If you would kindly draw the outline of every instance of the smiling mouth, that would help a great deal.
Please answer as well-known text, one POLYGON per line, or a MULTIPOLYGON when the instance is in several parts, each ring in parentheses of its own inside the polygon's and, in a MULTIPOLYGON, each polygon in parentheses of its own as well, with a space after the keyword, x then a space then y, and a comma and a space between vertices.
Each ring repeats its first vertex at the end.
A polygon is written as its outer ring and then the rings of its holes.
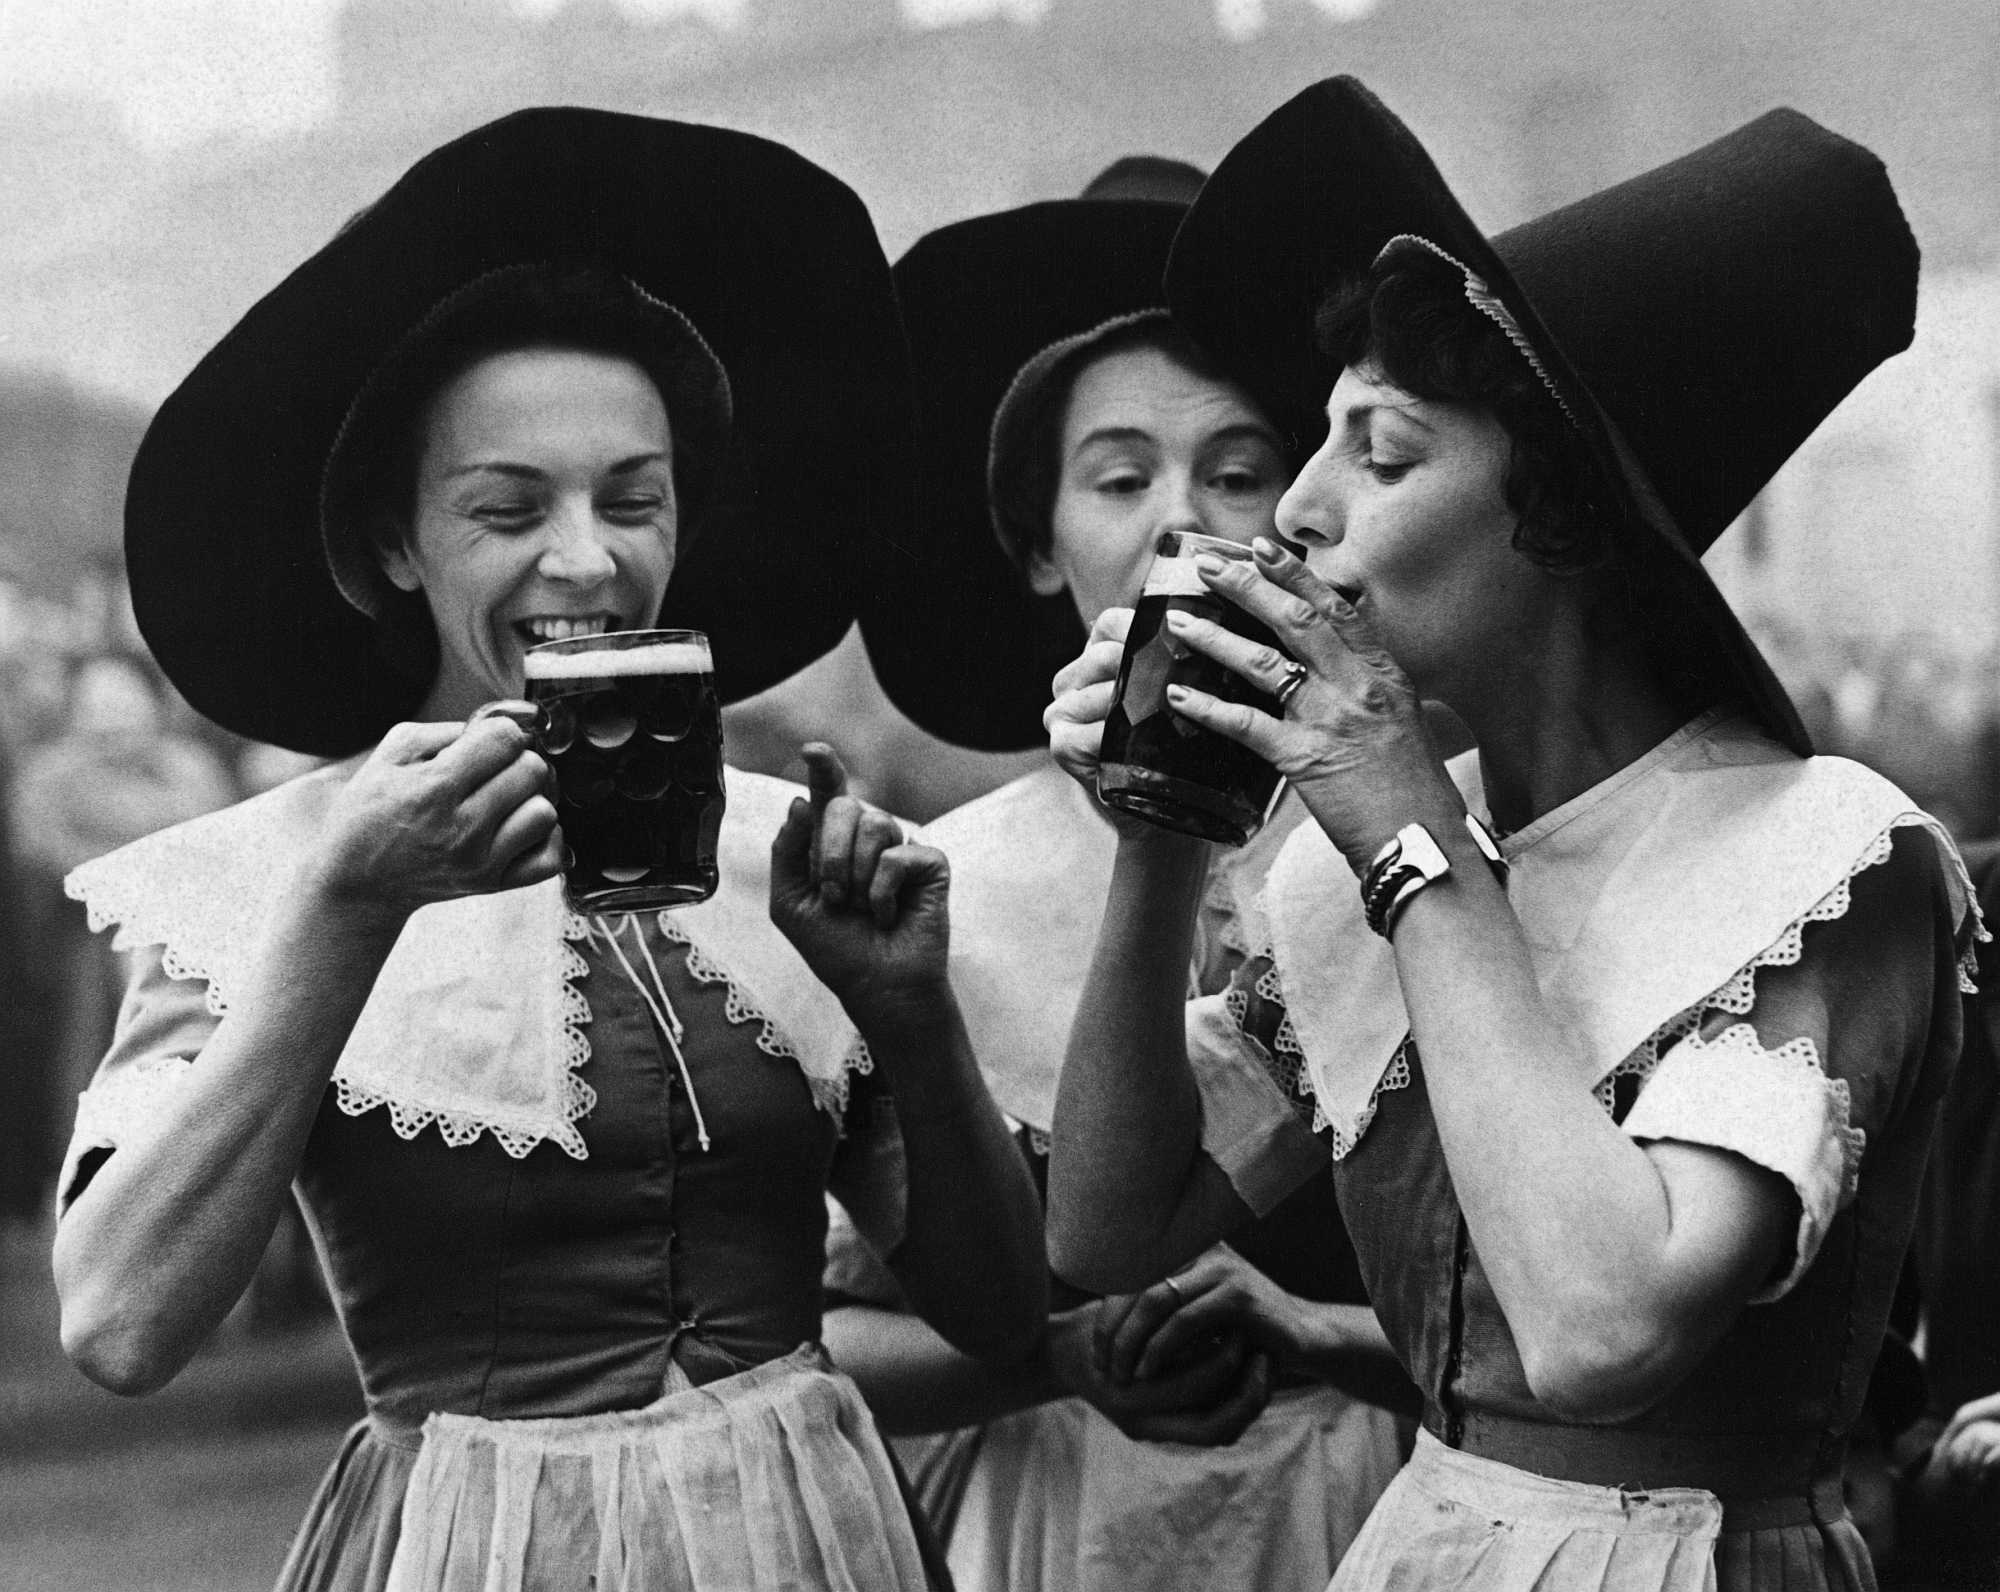
POLYGON ((602 612, 583 616, 540 615, 514 622, 513 629, 527 645, 537 645, 548 642, 602 634, 622 627, 618 616, 602 612))

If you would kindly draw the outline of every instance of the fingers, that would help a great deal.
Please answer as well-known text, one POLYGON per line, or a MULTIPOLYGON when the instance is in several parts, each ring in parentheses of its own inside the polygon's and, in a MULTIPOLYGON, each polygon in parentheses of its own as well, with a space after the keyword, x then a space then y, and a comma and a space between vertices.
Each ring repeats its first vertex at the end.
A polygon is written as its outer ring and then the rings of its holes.
POLYGON ((1201 1412, 1136 1416, 1122 1425, 1128 1435, 1140 1440, 1215 1447, 1231 1444, 1256 1420, 1270 1400, 1270 1358, 1261 1352, 1250 1355, 1236 1384, 1224 1400, 1201 1412))
POLYGON ((1141 1381, 1161 1375, 1195 1351, 1203 1341, 1242 1323, 1244 1312, 1242 1301, 1222 1289, 1213 1289, 1197 1295, 1162 1320, 1140 1352, 1132 1374, 1141 1381))
POLYGON ((1169 632, 1195 650, 1220 663, 1272 698, 1296 666, 1292 659, 1279 648, 1244 637, 1211 620, 1182 610, 1174 610, 1165 615, 1169 632))
POLYGON ((909 893, 939 883, 949 883, 949 864, 945 854, 932 847, 903 843, 885 850, 879 858, 865 892, 865 900, 877 926, 885 930, 894 927, 909 893))
POLYGON ((557 877, 564 871, 567 850, 552 804, 538 795, 516 812, 495 837, 494 856, 507 859, 500 871, 498 889, 511 889, 557 877))
POLYGON ((1265 761, 1275 764, 1283 753, 1279 740, 1284 722, 1247 704, 1230 702, 1182 685, 1168 685, 1166 694, 1170 709, 1192 722, 1247 747, 1265 761))
POLYGON ((818 884, 822 900, 830 907, 842 906, 848 898, 852 862, 865 811, 861 803, 840 794, 824 800, 816 788, 813 798, 813 813, 817 825, 812 848, 811 877, 818 884))
POLYGON ((464 726, 456 721, 441 722, 403 722, 392 726, 379 743, 372 760, 393 764, 403 765, 426 761, 457 741, 464 732, 464 726))
POLYGON ((482 785, 467 795, 459 805, 464 819, 478 830, 496 830, 513 813, 532 798, 541 797, 548 803, 552 813, 555 790, 553 775, 546 761, 532 749, 520 752, 482 785))
POLYGON ((1960 1429, 1983 1420, 2000 1420, 2000 1391, 1968 1402, 1957 1409, 1948 1421, 1940 1440, 1948 1440, 1960 1429))
POLYGON ((772 842, 770 895, 774 905, 781 898, 802 895, 812 891, 811 860, 814 837, 814 810, 808 798, 798 797, 791 802, 784 821, 772 842))
MULTIPOLYGON (((1058 670, 1051 683, 1051 694, 1057 697, 1092 685, 1115 680, 1123 657, 1124 643, 1122 632, 1117 638, 1093 636, 1081 654, 1058 670)), ((1128 623, 1120 629, 1129 629, 1130 610, 1123 610, 1128 623)))
POLYGON ((465 726, 452 742, 430 758, 431 775, 439 781, 446 794, 462 798, 489 781, 531 745, 529 737, 516 722, 496 715, 465 726))

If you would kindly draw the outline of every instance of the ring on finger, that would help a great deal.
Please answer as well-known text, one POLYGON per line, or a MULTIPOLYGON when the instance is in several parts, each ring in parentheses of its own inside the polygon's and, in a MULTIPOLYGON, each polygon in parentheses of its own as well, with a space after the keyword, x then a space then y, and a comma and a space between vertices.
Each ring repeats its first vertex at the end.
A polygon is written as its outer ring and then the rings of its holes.
POLYGON ((1283 677, 1272 693, 1281 713, 1287 708, 1291 700, 1306 682, 1309 672, 1305 666, 1295 661, 1289 661, 1285 666, 1283 677))
POLYGON ((1187 1301, 1188 1296, 1178 1277, 1170 1275, 1164 1279, 1164 1285, 1173 1293, 1177 1300, 1183 1303, 1187 1301))

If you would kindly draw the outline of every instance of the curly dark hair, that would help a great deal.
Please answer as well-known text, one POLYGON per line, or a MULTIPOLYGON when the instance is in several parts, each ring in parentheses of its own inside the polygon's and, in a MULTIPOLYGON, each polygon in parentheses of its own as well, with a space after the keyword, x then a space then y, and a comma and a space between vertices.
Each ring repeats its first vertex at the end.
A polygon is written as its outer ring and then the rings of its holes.
POLYGON ((1562 575, 1589 575, 1600 584, 1602 598, 1591 609, 1599 628, 1626 633, 1646 650, 1666 687, 1690 711, 1735 695, 1736 687, 1710 636, 1686 604, 1665 597, 1681 579, 1660 541, 1642 522, 1640 512, 1523 354, 1494 322, 1467 299, 1458 267, 1412 249, 1329 291, 1315 318, 1319 351, 1345 367, 1369 369, 1418 398, 1481 407, 1494 416, 1508 434, 1512 449, 1502 485, 1504 502, 1519 517, 1512 544, 1535 564, 1562 575))
POLYGON ((1494 322, 1467 301, 1458 269, 1430 255, 1412 252, 1331 290, 1318 311, 1315 334, 1322 354, 1346 367, 1368 366, 1417 398, 1477 406, 1491 412, 1511 438, 1511 456, 1503 482, 1503 498, 1519 519, 1513 545, 1537 564, 1562 574, 1602 568, 1613 562, 1624 540, 1627 501, 1526 359, 1494 322))

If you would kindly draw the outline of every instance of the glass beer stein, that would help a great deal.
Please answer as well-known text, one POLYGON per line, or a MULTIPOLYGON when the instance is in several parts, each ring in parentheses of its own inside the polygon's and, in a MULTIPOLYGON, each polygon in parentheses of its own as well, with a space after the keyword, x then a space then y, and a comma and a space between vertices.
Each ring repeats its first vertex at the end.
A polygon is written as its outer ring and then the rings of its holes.
POLYGON ((1180 685, 1275 713, 1274 700, 1229 669, 1175 639, 1164 623, 1168 611, 1184 611, 1210 619, 1259 644, 1278 646, 1272 631, 1205 586, 1193 561, 1202 553, 1233 561, 1250 561, 1250 549, 1215 537, 1172 531, 1162 533, 1129 632, 1102 741, 1096 789, 1102 802, 1161 826, 1232 846, 1243 844, 1261 825, 1277 790, 1278 772, 1255 753, 1172 712, 1165 695, 1169 685, 1180 685))
POLYGON ((502 713, 521 722, 555 775, 557 811, 568 853, 564 885, 572 907, 584 913, 648 911, 695 903, 711 897, 718 886, 717 849, 725 802, 721 724, 708 641, 703 632, 653 629, 580 636, 535 646, 525 658, 527 704, 489 703, 479 716, 502 713))

